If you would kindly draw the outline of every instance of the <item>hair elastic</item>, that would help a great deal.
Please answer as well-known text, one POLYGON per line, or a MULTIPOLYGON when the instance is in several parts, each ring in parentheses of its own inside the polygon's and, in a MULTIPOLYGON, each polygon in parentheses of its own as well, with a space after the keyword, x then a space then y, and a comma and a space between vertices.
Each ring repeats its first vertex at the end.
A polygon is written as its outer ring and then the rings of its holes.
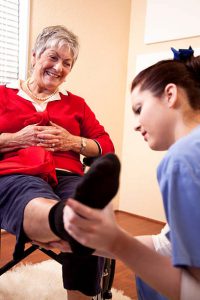
POLYGON ((193 56, 194 52, 194 51, 191 46, 187 49, 182 49, 176 50, 175 48, 171 47, 171 49, 174 55, 174 58, 172 59, 180 61, 185 61, 193 56))

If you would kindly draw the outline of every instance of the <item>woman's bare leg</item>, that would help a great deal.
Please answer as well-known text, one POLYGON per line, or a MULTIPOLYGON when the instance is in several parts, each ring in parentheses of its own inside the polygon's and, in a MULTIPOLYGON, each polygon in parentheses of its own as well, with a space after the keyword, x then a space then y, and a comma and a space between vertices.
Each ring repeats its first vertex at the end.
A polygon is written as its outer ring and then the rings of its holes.
MULTIPOLYGON (((44 243, 48 243, 52 241, 58 241, 61 239, 55 235, 51 230, 49 224, 48 215, 49 217, 49 212, 53 205, 54 205, 58 202, 55 200, 48 199, 42 198, 35 198, 29 202, 25 208, 24 212, 24 216, 23 227, 26 234, 30 239, 39 242, 44 243)), ((93 298, 88 296, 87 296, 77 291, 75 291, 67 290, 67 294, 68 300, 90 300, 93 298)))
POLYGON ((56 200, 41 198, 36 198, 32 200, 26 205, 24 212, 24 216, 23 227, 26 234, 30 239, 36 241, 46 243, 53 241, 56 241, 61 239, 58 237, 51 231, 48 218, 49 212, 52 206, 54 206, 57 202, 56 200))

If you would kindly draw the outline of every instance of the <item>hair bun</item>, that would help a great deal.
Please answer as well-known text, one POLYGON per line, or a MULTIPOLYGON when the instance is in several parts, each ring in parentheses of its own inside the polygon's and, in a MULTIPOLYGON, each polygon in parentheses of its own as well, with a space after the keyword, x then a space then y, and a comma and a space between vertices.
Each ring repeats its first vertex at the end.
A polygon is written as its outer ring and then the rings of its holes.
POLYGON ((198 84, 199 86, 200 82, 200 56, 195 57, 194 55, 194 51, 191 46, 187 49, 182 49, 176 50, 175 48, 171 48, 172 51, 174 55, 174 60, 177 61, 184 63, 186 67, 192 76, 193 80, 195 80, 198 84))
POLYGON ((171 47, 171 49, 174 55, 174 58, 172 59, 185 62, 186 61, 192 58, 194 53, 194 51, 190 45, 188 49, 182 49, 176 50, 175 48, 171 47))

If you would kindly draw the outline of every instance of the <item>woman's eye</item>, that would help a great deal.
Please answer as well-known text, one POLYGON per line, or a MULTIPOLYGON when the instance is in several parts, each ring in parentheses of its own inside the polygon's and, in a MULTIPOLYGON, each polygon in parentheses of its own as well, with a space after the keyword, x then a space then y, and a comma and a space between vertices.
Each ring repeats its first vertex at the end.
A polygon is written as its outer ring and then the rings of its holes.
POLYGON ((50 59, 54 61, 56 61, 57 57, 55 56, 50 56, 50 59))
POLYGON ((135 112, 138 116, 141 112, 141 107, 142 106, 138 107, 135 111, 135 112))
POLYGON ((71 68, 71 63, 67 62, 65 62, 64 65, 66 67, 71 68))

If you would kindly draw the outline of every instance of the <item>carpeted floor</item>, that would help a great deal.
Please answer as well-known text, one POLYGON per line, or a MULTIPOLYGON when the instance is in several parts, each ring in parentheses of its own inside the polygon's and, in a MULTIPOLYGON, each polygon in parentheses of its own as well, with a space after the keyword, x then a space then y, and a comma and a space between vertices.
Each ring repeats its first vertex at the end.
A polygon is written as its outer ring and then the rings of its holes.
MULTIPOLYGON (((0 277, 0 300, 63 300, 67 299, 65 291, 62 286, 61 265, 56 262, 52 260, 48 260, 40 263, 23 265, 20 266, 11 271, 6 272, 5 274, 0 277)), ((123 294, 123 292, 113 289, 113 300, 132 300, 123 294)))

